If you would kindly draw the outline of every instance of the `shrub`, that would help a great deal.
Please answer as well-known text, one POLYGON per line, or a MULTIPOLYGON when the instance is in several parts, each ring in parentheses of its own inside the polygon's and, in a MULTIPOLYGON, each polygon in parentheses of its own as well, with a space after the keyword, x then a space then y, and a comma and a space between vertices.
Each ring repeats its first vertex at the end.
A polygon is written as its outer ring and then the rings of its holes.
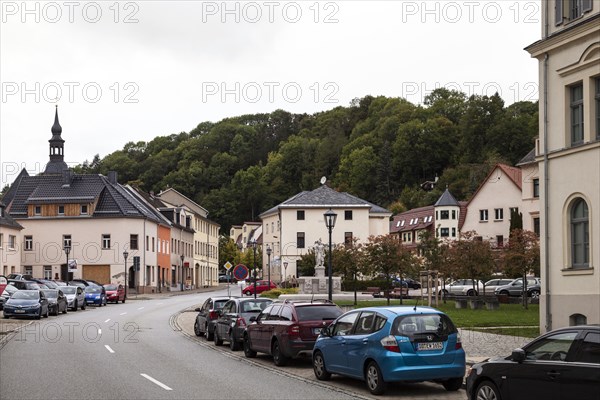
POLYGON ((297 294, 298 292, 298 288, 277 288, 267 291, 263 292, 260 297, 264 297, 276 299, 279 298, 280 295, 285 294, 297 294))

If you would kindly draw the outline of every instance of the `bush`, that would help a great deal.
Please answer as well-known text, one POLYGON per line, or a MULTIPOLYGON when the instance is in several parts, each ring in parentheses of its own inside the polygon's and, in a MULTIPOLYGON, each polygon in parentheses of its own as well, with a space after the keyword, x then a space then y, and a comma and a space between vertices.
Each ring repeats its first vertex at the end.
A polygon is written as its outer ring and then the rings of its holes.
POLYGON ((342 290, 345 291, 353 292, 356 286, 356 291, 362 292, 367 290, 368 287, 378 287, 383 290, 387 285, 387 281, 380 279, 374 280, 358 280, 356 281, 352 280, 346 281, 342 281, 342 290))
POLYGON ((277 288, 267 291, 263 292, 260 297, 263 297, 275 299, 279 298, 280 295, 285 294, 297 294, 298 292, 298 288, 277 288))

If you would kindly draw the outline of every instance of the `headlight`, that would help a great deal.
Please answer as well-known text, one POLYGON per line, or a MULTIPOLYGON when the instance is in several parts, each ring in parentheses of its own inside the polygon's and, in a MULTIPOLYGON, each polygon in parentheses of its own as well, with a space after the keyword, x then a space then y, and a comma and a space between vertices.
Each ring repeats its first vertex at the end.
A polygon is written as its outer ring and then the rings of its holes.
POLYGON ((97 295, 93 298, 97 299, 100 299, 100 295, 97 295))

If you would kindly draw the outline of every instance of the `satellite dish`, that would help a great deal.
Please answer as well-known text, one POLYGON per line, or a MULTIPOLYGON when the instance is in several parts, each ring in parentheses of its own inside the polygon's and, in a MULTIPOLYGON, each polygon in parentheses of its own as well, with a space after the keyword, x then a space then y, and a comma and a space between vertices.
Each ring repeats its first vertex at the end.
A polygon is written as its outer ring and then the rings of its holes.
POLYGON ((326 182, 327 178, 324 176, 320 179, 320 182, 323 186, 326 182))

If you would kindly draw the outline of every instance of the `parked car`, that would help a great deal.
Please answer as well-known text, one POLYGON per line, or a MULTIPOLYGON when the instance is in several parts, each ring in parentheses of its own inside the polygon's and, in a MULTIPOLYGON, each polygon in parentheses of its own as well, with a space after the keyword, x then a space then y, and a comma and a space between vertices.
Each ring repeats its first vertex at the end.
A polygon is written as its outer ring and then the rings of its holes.
POLYGON ((97 307, 106 306, 107 302, 106 292, 104 287, 102 286, 90 285, 92 286, 88 286, 84 289, 85 295, 85 299, 86 305, 99 305, 97 307))
POLYGON ((226 302, 223 307, 218 311, 219 317, 215 320, 214 339, 214 343, 218 346, 222 345, 223 341, 229 342, 231 350, 235 351, 239 349, 243 339, 243 334, 251 317, 255 317, 274 301, 266 298, 254 299, 247 299, 236 298, 226 302))
POLYGON ((57 285, 54 281, 46 279, 37 279, 35 278, 31 280, 41 284, 45 285, 48 289, 57 289, 58 287, 58 283, 57 285))
POLYGON ((28 280, 32 278, 32 276, 27 274, 16 274, 12 273, 14 274, 9 274, 6 278, 9 280, 28 280))
POLYGON ((522 348, 515 349, 510 356, 490 359, 473 365, 470 369, 466 381, 467 399, 480 399, 511 400, 530 399, 533 395, 537 398, 547 400, 567 399, 594 400, 599 399, 600 379, 600 325, 581 325, 557 329, 540 336, 522 348))
POLYGON ((275 365, 282 366, 286 364, 290 358, 295 358, 302 354, 311 354, 316 340, 322 329, 343 313, 340 307, 332 303, 326 302, 292 302, 288 300, 271 304, 256 317, 251 317, 249 321, 252 322, 246 329, 244 333, 243 342, 245 356, 249 358, 255 357, 258 352, 272 355, 275 365))
POLYGON ((77 311, 79 307, 84 311, 86 306, 85 296, 83 288, 76 286, 62 286, 61 290, 67 298, 69 308, 73 311, 77 311))
POLYGON ((347 312, 326 328, 316 341, 313 354, 313 368, 316 378, 320 380, 328 380, 332 373, 344 375, 365 381, 371 394, 383 394, 388 382, 411 381, 438 381, 449 391, 457 391, 462 385, 465 369, 465 354, 458 331, 448 316, 440 311, 429 307, 393 306, 395 307, 369 307, 347 312))
POLYGON ((413 289, 420 289, 421 287, 421 283, 411 278, 403 278, 403 281, 407 282, 407 284, 408 288, 413 289))
POLYGON ((483 284, 480 280, 476 280, 473 286, 473 279, 458 279, 441 289, 440 294, 444 294, 474 296, 478 295, 479 293, 483 293, 483 284))
POLYGON ((231 297, 209 297, 201 307, 195 309, 198 313, 195 320, 194 329, 196 336, 200 336, 205 335, 206 340, 214 340, 214 321, 219 317, 218 312, 231 297))
POLYGON ((4 289, 1 295, 0 296, 0 309, 3 309, 3 306, 6 302, 11 296, 13 294, 17 291, 20 290, 15 287, 15 286, 8 284, 4 289))
POLYGON ((40 290, 17 290, 4 305, 3 314, 4 312, 4 318, 8 318, 12 316, 17 317, 27 316, 39 319, 42 317, 48 318, 49 312, 48 301, 44 293, 40 290))
POLYGON ((66 286, 68 285, 67 282, 61 281, 63 280, 55 279, 51 281, 56 284, 56 285, 60 287, 61 286, 66 286))
POLYGON ((0 275, 0 296, 3 292, 5 287, 7 286, 8 282, 7 278, 3 275, 0 275))
MULTIPOLYGON (((256 280, 256 295, 261 293, 278 287, 273 281, 261 280, 256 280)), ((249 296, 254 295, 255 291, 254 282, 244 287, 242 291, 243 295, 249 296)))
POLYGON ((119 284, 107 284, 103 286, 105 287, 107 301, 117 303, 120 301, 125 304, 125 290, 123 285, 119 284))
POLYGON ((233 275, 228 274, 219 274, 218 280, 220 284, 225 282, 226 283, 228 282, 233 283, 238 281, 232 276, 233 275))
POLYGON ((485 293, 493 295, 495 292, 496 288, 510 284, 514 279, 504 278, 496 278, 486 281, 485 283, 485 293))
POLYGON ((48 300, 49 312, 52 315, 57 315, 61 312, 66 315, 67 311, 68 305, 67 299, 63 292, 57 289, 42 289, 43 292, 48 300))
MULTIPOLYGON (((500 295, 521 296, 523 292, 523 278, 517 278, 510 283, 506 285, 496 288, 495 293, 496 295, 500 295)), ((540 283, 540 278, 534 277, 527 277, 527 293, 528 297, 539 298, 541 292, 540 283)))
POLYGON ((37 290, 41 289, 41 285, 36 282, 25 280, 8 279, 8 284, 13 286, 20 290, 37 290))

